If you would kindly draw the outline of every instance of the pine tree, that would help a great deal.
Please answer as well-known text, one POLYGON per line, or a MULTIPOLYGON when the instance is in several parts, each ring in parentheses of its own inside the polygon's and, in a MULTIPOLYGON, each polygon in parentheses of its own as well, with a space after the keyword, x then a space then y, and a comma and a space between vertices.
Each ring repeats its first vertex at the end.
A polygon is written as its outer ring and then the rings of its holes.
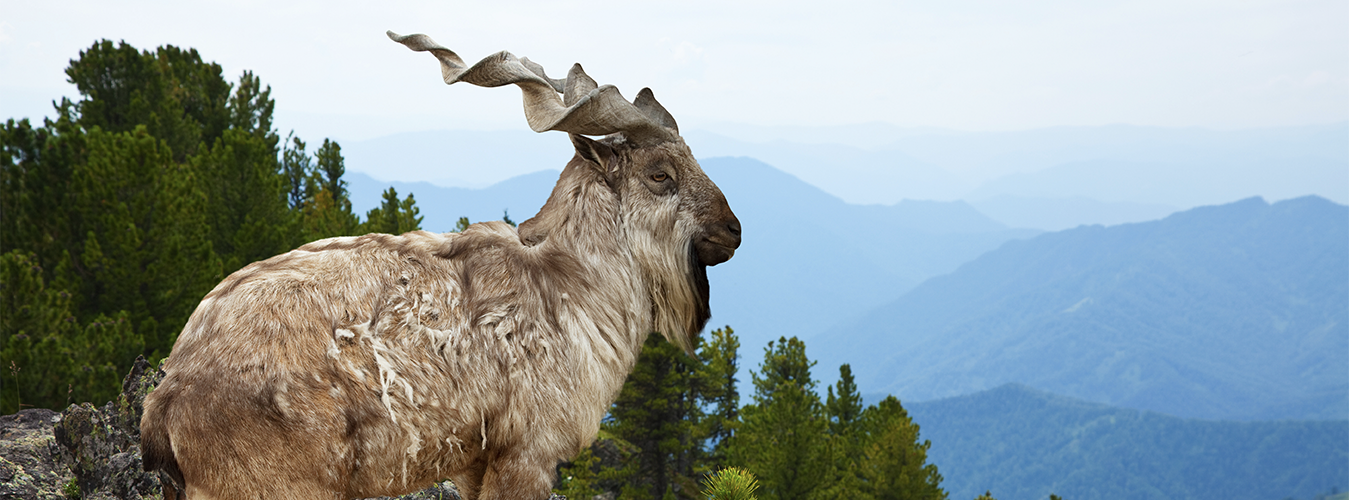
MULTIPOLYGON (((342 178, 345 173, 345 160, 341 153, 341 148, 338 143, 325 138, 323 144, 315 153, 316 165, 320 189, 327 191, 332 194, 335 200, 344 200, 348 199, 347 184, 342 178)), ((350 212, 349 202, 345 207, 348 212, 350 212)))
POLYGON ((743 467, 758 477, 761 483, 760 497, 769 500, 806 500, 814 497, 828 478, 828 458, 823 437, 828 432, 828 425, 821 402, 814 391, 816 382, 811 378, 810 369, 814 364, 806 358, 804 343, 794 337, 769 343, 765 350, 765 359, 759 370, 751 372, 754 388, 753 402, 742 409, 743 422, 733 441, 731 456, 733 464, 743 467))
POLYGON ((209 211, 208 220, 215 233, 213 238, 216 252, 223 260, 225 273, 230 273, 249 263, 268 258, 291 249, 296 243, 294 235, 296 216, 290 209, 288 196, 290 184, 280 162, 279 137, 271 127, 271 114, 275 104, 270 97, 270 87, 262 87, 258 77, 246 71, 226 107, 228 128, 203 151, 191 159, 192 165, 205 180, 209 211))
POLYGON ((74 165, 83 160, 86 148, 84 135, 69 113, 71 103, 63 99, 65 112, 59 114, 56 122, 48 120, 44 126, 34 128, 27 119, 20 121, 8 120, 0 132, 0 254, 19 249, 34 253, 46 269, 45 279, 63 281, 68 289, 73 276, 55 276, 56 264, 81 242, 84 235, 72 230, 70 216, 70 200, 74 192, 71 182, 74 165))
POLYGON ((227 108, 229 115, 229 125, 231 129, 250 133, 267 142, 275 149, 278 137, 272 126, 272 115, 275 108, 275 101, 270 98, 271 87, 261 85, 261 79, 246 69, 240 78, 238 87, 229 100, 227 108))
POLYGON ((231 86, 221 76, 219 64, 203 62, 196 50, 165 46, 152 53, 138 50, 124 42, 115 45, 107 40, 101 40, 80 54, 65 71, 69 79, 84 97, 75 107, 81 126, 87 130, 97 127, 109 132, 129 132, 143 125, 151 135, 166 142, 176 161, 181 162, 198 151, 200 145, 213 143, 229 125, 230 113, 226 108, 231 86))
MULTIPOLYGON (((190 170, 172 161, 171 152, 142 128, 122 133, 109 133, 97 128, 87 134, 87 158, 72 171, 72 226, 84 235, 72 262, 81 284, 82 318, 127 311, 150 356, 165 356, 196 303, 222 277, 220 265, 211 248, 204 206, 205 200, 190 170)), ((137 352, 124 359, 109 360, 121 365, 130 365, 137 352)))
POLYGON ((71 308, 73 294, 47 286, 42 277, 43 273, 33 254, 16 250, 0 255, 0 321, 0 397, 0 414, 10 414, 27 407, 60 408, 72 401, 107 401, 119 392, 123 366, 113 361, 138 355, 143 347, 131 327, 131 323, 125 312, 109 317, 101 315, 82 327, 71 308))
POLYGON ((611 423, 605 428, 616 437, 636 447, 638 471, 625 498, 660 499, 672 494, 675 498, 695 498, 698 490, 694 467, 700 462, 703 441, 696 425, 702 414, 693 387, 700 365, 696 359, 688 357, 675 345, 665 341, 658 335, 649 335, 638 361, 610 411, 611 423))
POLYGON ((294 212, 300 212, 306 204, 312 201, 315 194, 318 190, 317 182, 313 174, 314 166, 311 158, 306 152, 306 143, 293 133, 288 136, 283 149, 281 167, 285 182, 288 206, 294 212))
MULTIPOLYGON (((357 217, 352 211, 345 182, 340 178, 345 172, 345 161, 341 154, 341 147, 335 142, 325 138, 323 145, 315 152, 313 170, 309 172, 306 187, 310 197, 301 211, 303 241, 307 242, 330 237, 354 235, 364 233, 362 225, 357 217)), ((294 182, 287 181, 291 191, 295 189, 294 182)))
POLYGON ((927 440, 919 441, 919 426, 912 421, 898 399, 893 396, 889 396, 877 405, 868 407, 863 414, 863 425, 869 434, 864 451, 863 476, 868 482, 872 497, 878 500, 919 499, 924 500, 941 500, 947 498, 947 494, 940 486, 942 479, 935 465, 927 464, 927 451, 932 444, 927 440))
MULTIPOLYGON (((18 266, 39 273, 24 281, 34 293, 25 307, 41 318, 69 317, 60 329, 48 320, 40 335, 29 326, 8 329, 2 346, 35 400, 55 404, 64 396, 96 393, 138 354, 165 356, 182 326, 204 294, 230 271, 304 244, 307 232, 329 236, 356 233, 359 221, 352 213, 343 176, 345 169, 338 144, 327 140, 311 160, 301 139, 290 137, 283 152, 271 121, 275 104, 268 88, 252 72, 244 72, 235 87, 221 77, 220 65, 204 61, 195 50, 165 46, 149 52, 104 40, 81 52, 65 71, 82 96, 77 102, 62 98, 55 118, 37 127, 27 121, 8 120, 0 128, 0 254, 20 250, 31 265, 18 266), (61 372, 63 363, 16 357, 18 345, 64 356, 81 367, 77 372, 61 372), (65 388, 43 382, 46 369, 71 381, 65 388), (111 377, 93 376, 105 368, 117 373, 111 377), (128 335, 127 340, 109 344, 103 340, 128 335)), ((399 227, 414 228, 421 222, 411 195, 392 212, 399 227)))
POLYGON ((849 364, 842 364, 840 368, 840 378, 834 387, 829 388, 826 405, 830 426, 831 435, 842 436, 851 436, 856 434, 856 427, 863 410, 862 399, 854 380, 849 364))
POLYGON ((392 186, 383 193, 381 206, 371 210, 367 213, 365 222, 360 225, 360 233, 373 233, 400 234, 410 231, 420 230, 423 218, 419 215, 420 209, 416 207, 414 197, 411 193, 403 200, 399 200, 396 190, 392 186))
POLYGON ((862 399, 853 378, 849 364, 840 365, 840 379, 834 386, 827 389, 826 414, 829 421, 828 445, 830 477, 821 497, 827 499, 859 499, 864 500, 872 498, 866 479, 862 477, 863 469, 862 463, 865 433, 862 427, 861 417, 863 412, 862 399))
POLYGON ((739 340, 730 326, 711 331, 707 337, 699 337, 698 358, 703 365, 699 373, 697 387, 701 404, 705 412, 700 434, 707 437, 711 444, 706 465, 709 470, 718 470, 728 465, 728 449, 733 436, 740 425, 738 382, 736 375, 739 368, 739 340))

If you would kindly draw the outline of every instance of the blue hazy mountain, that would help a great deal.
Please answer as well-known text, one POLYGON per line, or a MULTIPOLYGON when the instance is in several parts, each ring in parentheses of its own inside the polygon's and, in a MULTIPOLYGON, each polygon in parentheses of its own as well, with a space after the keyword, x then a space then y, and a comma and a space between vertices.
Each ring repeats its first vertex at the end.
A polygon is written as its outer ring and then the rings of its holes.
POLYGON ((842 324, 809 344, 813 358, 828 367, 850 362, 864 392, 887 392, 915 401, 967 394, 1012 382, 1093 401, 1187 417, 1253 420, 1284 418, 1344 419, 1347 415, 1348 327, 1348 207, 1312 196, 1269 204, 1258 198, 1181 212, 1158 221, 1106 227, 1086 226, 1008 243, 960 267, 956 272, 930 279, 894 301, 842 324))
POLYGON ((1069 500, 1201 500, 1313 498, 1333 490, 1346 491, 1349 462, 1345 443, 1350 439, 1350 421, 1285 421, 1241 422, 1186 419, 1086 402, 1009 384, 983 392, 942 400, 905 404, 913 420, 920 425, 920 438, 932 441, 927 455, 943 476, 943 485, 952 499, 971 499, 988 490, 1000 500, 1044 500, 1052 493, 1069 500))
POLYGON ((892 203, 901 199, 964 199, 973 203, 1000 196, 1027 198, 1090 198, 1098 201, 1169 205, 1184 209, 1258 195, 1279 200, 1313 193, 1343 204, 1349 201, 1346 189, 1350 160, 1350 123, 1239 130, 1216 130, 1116 125, 1085 127, 1057 127, 1020 131, 970 132, 928 129, 908 129, 881 124, 834 127, 752 127, 723 124, 712 126, 713 133, 693 131, 687 134, 691 147, 706 156, 743 155, 759 158, 849 201, 892 203))
MULTIPOLYGON (((730 325, 738 331, 746 353, 754 353, 770 340, 783 336, 811 337, 846 319, 893 299, 929 277, 951 272, 963 263, 1011 239, 1033 236, 1037 231, 1008 229, 963 202, 934 202, 906 200, 893 205, 851 205, 762 162, 746 158, 714 158, 701 160, 704 169, 723 191, 744 227, 744 239, 735 259, 708 270, 712 286, 712 327, 730 325)), ((550 193, 559 172, 543 171, 514 178, 483 189, 445 188, 426 183, 379 182, 357 171, 347 174, 354 210, 363 213, 378 204, 381 191, 392 185, 401 197, 413 193, 424 219, 424 229, 448 232, 462 215, 475 222, 500 218, 506 209, 517 223, 534 215, 550 193)))
MULTIPOLYGON (((1228 131, 1119 125, 983 132, 904 128, 878 123, 833 127, 759 127, 714 123, 710 129, 685 131, 685 139, 699 157, 745 156, 757 158, 848 202, 894 204, 906 199, 967 200, 993 219, 1010 226, 1055 230, 1086 224, 1111 224, 1152 220, 1177 210, 1254 196, 1280 200, 1313 193, 1343 204, 1350 201, 1345 187, 1350 179, 1350 124, 1345 123, 1228 131)), ((480 188, 540 169, 560 170, 572 153, 566 134, 538 134, 521 130, 412 132, 343 144, 349 173, 363 172, 380 179, 430 181, 437 185, 480 188)))
POLYGON ((732 261, 709 269, 712 291, 712 326, 732 325, 741 337, 744 357, 755 359, 765 343, 783 335, 807 338, 896 297, 931 276, 943 274, 1011 239, 1033 236, 1037 231, 1009 229, 989 219, 963 202, 903 201, 893 205, 851 205, 771 166, 750 158, 716 158, 700 160, 705 171, 721 188, 744 227, 743 244, 732 261))
POLYGON ((1169 205, 1131 202, 1105 202, 1083 196, 1053 197, 1029 197, 1006 195, 999 195, 994 197, 970 202, 972 206, 993 219, 1010 227, 1039 229, 1049 231, 1058 231, 1084 225, 1098 224, 1107 226, 1135 222, 1142 222, 1160 219, 1178 211, 1177 207, 1169 205))

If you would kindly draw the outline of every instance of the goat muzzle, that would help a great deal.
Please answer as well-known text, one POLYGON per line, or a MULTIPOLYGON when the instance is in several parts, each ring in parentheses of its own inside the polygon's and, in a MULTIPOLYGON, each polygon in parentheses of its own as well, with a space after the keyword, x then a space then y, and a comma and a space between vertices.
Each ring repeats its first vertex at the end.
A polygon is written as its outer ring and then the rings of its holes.
POLYGON ((736 217, 732 216, 730 218, 707 226, 705 234, 694 246, 700 263, 706 266, 714 266, 732 258, 741 241, 741 225, 736 217))

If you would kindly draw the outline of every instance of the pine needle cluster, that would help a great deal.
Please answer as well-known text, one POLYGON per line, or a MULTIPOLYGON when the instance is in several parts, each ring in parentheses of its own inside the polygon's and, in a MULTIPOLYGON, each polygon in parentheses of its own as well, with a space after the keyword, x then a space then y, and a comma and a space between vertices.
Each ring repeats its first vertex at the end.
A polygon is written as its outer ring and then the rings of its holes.
POLYGON ((754 494, 759 487, 758 482, 753 474, 743 469, 735 467, 727 467, 708 477, 704 480, 702 493, 704 497, 710 500, 757 500, 754 494))

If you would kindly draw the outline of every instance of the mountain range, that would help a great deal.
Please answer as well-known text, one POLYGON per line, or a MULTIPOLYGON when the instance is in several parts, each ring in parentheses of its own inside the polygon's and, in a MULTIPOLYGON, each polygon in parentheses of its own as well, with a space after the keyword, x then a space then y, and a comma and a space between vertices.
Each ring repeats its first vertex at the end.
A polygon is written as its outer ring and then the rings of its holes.
POLYGON ((932 442, 927 456, 943 476, 943 486, 952 499, 972 499, 988 490, 999 500, 1045 500, 1052 493, 1069 500, 1161 500, 1308 499, 1346 489, 1350 460, 1347 456, 1350 423, 1345 420, 1244 422, 1185 419, 1150 412, 1112 407, 1039 391, 1017 384, 1008 384, 984 391, 952 398, 904 405, 920 430, 920 438, 932 442))
MULTIPOLYGON (((768 341, 790 335, 808 340, 812 356, 828 368, 850 362, 864 392, 891 392, 913 401, 949 397, 1015 382, 1093 401, 1187 417, 1242 419, 1295 418, 1346 418, 1347 289, 1346 207, 1310 196, 1271 204, 1257 198, 1181 212, 1157 221, 1109 226, 1084 226, 1055 233, 1010 229, 964 202, 904 201, 891 205, 852 205, 767 164, 748 158, 710 158, 702 160, 705 171, 725 192, 746 231, 736 259, 708 270, 713 284, 711 328, 729 325, 737 329, 750 361, 768 341)), ((382 183, 356 172, 348 175, 353 203, 359 210, 374 206, 386 185, 417 196, 427 230, 448 231, 460 215, 476 221, 500 218, 507 210, 517 222, 532 216, 551 191, 557 172, 541 170, 482 189, 445 188, 426 183, 382 183)))
POLYGON ((1348 207, 1317 197, 1304 197, 1270 204, 1258 198, 1183 211, 1161 220, 1108 227, 1086 226, 1007 243, 946 275, 932 278, 895 300, 808 342, 808 351, 826 367, 850 362, 863 392, 887 392, 915 401, 962 395, 1012 382, 1092 401, 1186 417, 1221 419, 1345 419, 1350 412, 1347 400, 1348 342, 1347 245, 1348 207))
MULTIPOLYGON (((698 157, 754 157, 852 204, 895 204, 907 199, 966 201, 994 220, 1010 227, 1059 230, 1086 224, 1113 224, 1152 220, 1179 210, 1254 196, 1280 200, 1312 193, 1343 204, 1350 202, 1345 186, 1350 182, 1350 123, 1230 131, 1113 125, 1096 127, 1060 127, 1025 131, 981 132, 902 128, 881 124, 834 127, 754 127, 724 124, 684 132, 685 139, 698 157)), ((570 144, 562 134, 536 134, 519 130, 414 132, 343 144, 349 172, 362 172, 384 181, 429 181, 437 185, 479 188, 542 169, 560 169, 571 155, 570 144)))
POLYGON ((1220 203, 1250 196, 1284 199, 1313 193, 1343 204, 1348 203, 1346 162, 1350 161, 1350 122, 1240 130, 1217 130, 1119 125, 1044 128, 1031 130, 974 132, 904 128, 880 123, 837 127, 754 127, 724 123, 684 134, 699 156, 745 155, 761 159, 853 203, 892 203, 903 198, 980 200, 998 195, 1049 197, 1090 197, 1107 202, 1161 203, 1183 208, 1220 203))
MULTIPOLYGON (((783 335, 803 338, 827 385, 839 364, 849 362, 868 400, 898 394, 932 446, 927 457, 940 469, 950 498, 972 498, 987 490, 1003 500, 1042 500, 1052 494, 1075 500, 1271 498, 1314 499, 1346 487, 1350 309, 1345 152, 1326 147, 1345 140, 1345 125, 1228 133, 1189 131, 1171 136, 1152 129, 1127 127, 979 134, 859 129, 782 144, 687 133, 696 153, 768 155, 775 166, 745 156, 700 159, 743 223, 744 241, 735 259, 711 269, 713 328, 730 324, 740 335, 743 372, 757 365, 764 344, 783 335), (868 205, 845 202, 838 189, 862 178, 874 192, 958 193, 947 201, 899 199, 868 205), (1311 193, 1321 194, 1270 203, 1259 197, 1205 207, 1207 200, 1311 193), (850 137, 866 145, 840 146, 850 137)), ((556 170, 528 172, 525 163, 561 166, 568 153, 507 146, 535 141, 496 133, 451 142, 429 133, 355 147, 357 164, 399 147, 407 164, 439 160, 448 172, 441 185, 467 164, 478 170, 456 183, 477 186, 508 172, 510 179, 479 189, 451 188, 426 182, 381 182, 355 169, 348 174, 353 204, 360 213, 377 205, 385 187, 415 195, 428 230, 449 231, 459 217, 524 221, 542 206, 559 174, 556 170), (435 155, 415 150, 436 143, 435 155)))

